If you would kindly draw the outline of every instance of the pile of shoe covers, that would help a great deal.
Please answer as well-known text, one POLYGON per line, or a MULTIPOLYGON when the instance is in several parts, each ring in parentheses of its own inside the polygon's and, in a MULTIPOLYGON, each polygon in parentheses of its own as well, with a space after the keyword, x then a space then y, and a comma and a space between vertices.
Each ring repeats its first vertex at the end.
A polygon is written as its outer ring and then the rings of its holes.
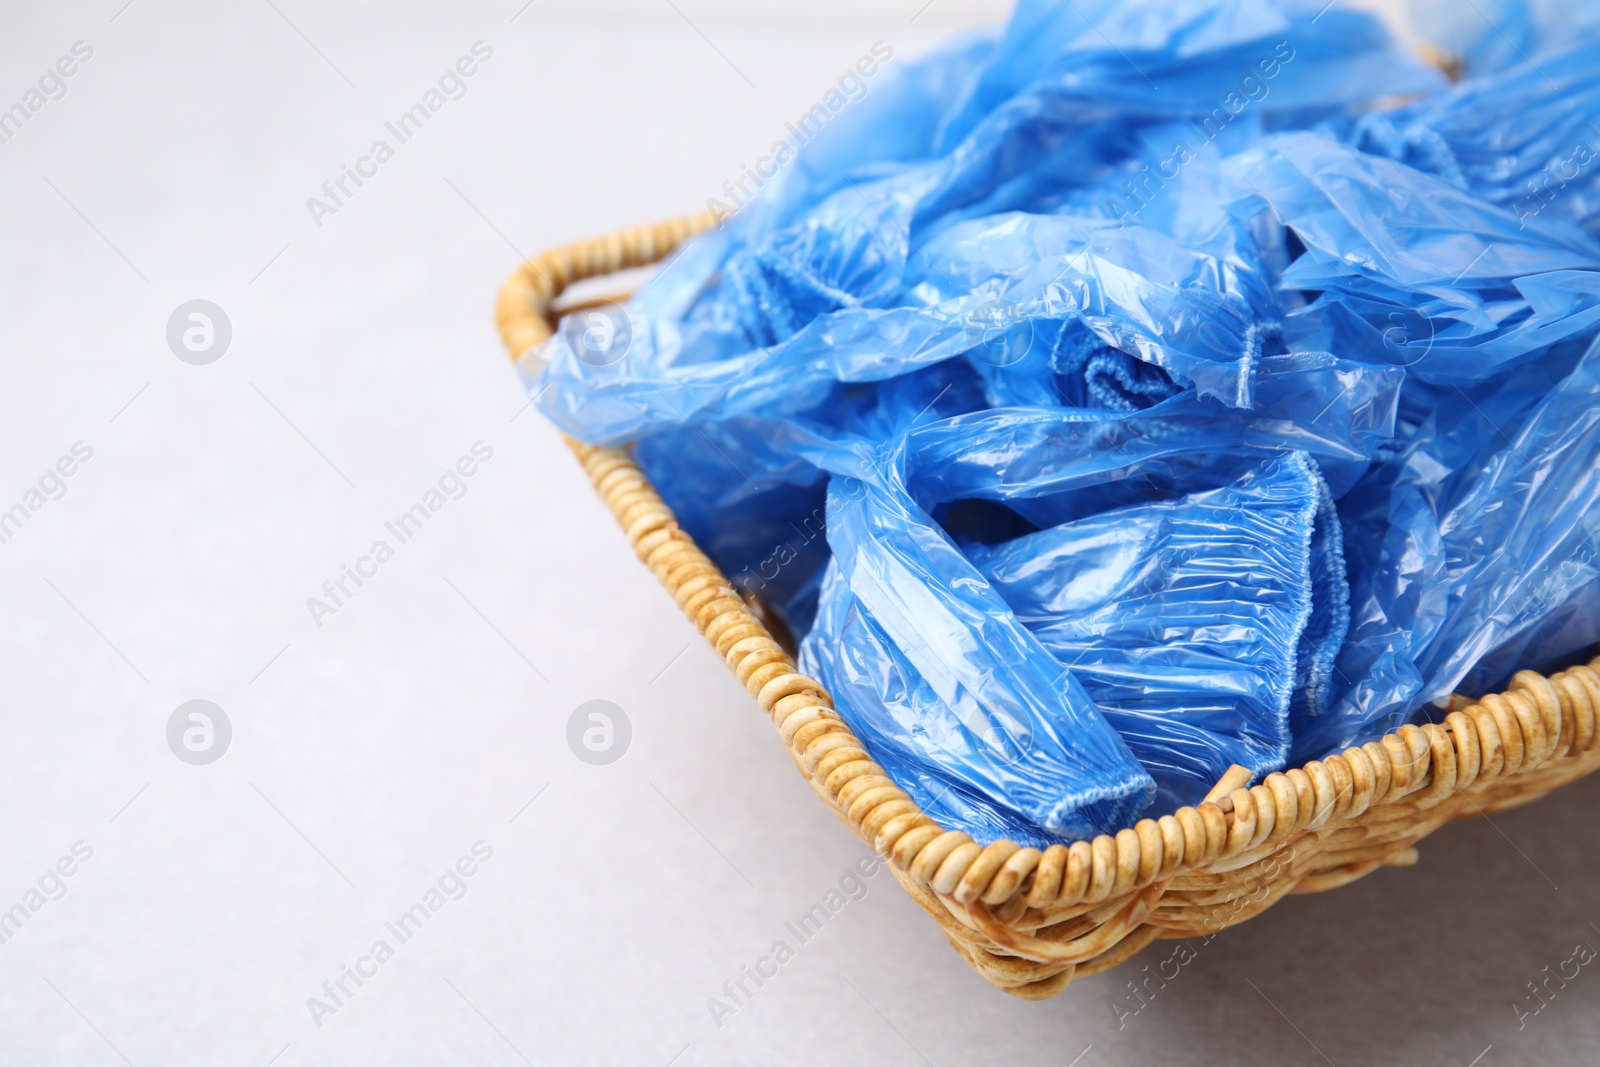
POLYGON ((1115 829, 1199 800, 1232 763, 1265 775, 1439 714, 1453 694, 1491 691, 1519 669, 1556 665, 1600 638, 1600 33, 1586 4, 1438 3, 1414 16, 1434 63, 1371 16, 1317 0, 1021 0, 1004 30, 960 39, 918 60, 894 58, 777 162, 749 200, 683 248, 623 308, 574 314, 520 365, 541 410, 567 434, 595 445, 627 445, 696 543, 800 640, 800 662, 884 769, 943 825, 1036 847, 1115 829))

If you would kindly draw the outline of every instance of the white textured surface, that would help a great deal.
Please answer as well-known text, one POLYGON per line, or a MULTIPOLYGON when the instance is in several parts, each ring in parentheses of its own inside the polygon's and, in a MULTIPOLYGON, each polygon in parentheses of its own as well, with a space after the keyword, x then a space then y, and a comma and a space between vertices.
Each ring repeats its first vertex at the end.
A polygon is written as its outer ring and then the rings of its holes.
POLYGON ((846 874, 865 849, 813 798, 758 710, 639 565, 551 430, 528 414, 488 318, 492 295, 518 253, 697 208, 879 37, 907 56, 998 4, 921 4, 886 0, 838 17, 790 17, 790 5, 546 4, 407 7, 254 0, 222 4, 7 5, 0 22, 0 106, 7 106, 78 39, 95 55, 0 153, 1 510, 79 439, 95 454, 1 551, 0 909, 18 901, 80 839, 94 854, 0 951, 0 1064, 862 1063, 1473 1063, 1594 1063, 1600 981, 1586 969, 1518 1031, 1526 983, 1600 937, 1592 841, 1594 782, 1521 812, 1441 832, 1412 872, 1385 872, 1328 897, 1291 901, 1210 943, 1135 1016, 1125 969, 1037 1005, 994 994, 962 965, 931 923, 881 874, 720 1028, 706 1004, 846 874), (454 101, 319 230, 303 203, 480 38, 495 53, 454 101), (480 439, 494 458, 320 630, 304 604, 480 439), (480 839, 494 858, 319 1029, 306 1004, 413 902, 480 839), (632 749, 605 768, 579 763, 564 743, 567 715, 595 697, 621 704, 633 721, 632 749), (215 300, 233 321, 232 348, 209 367, 179 363, 163 340, 168 314, 191 298, 215 300), (164 726, 177 704, 197 697, 227 709, 235 738, 219 763, 188 767, 166 749, 164 726))

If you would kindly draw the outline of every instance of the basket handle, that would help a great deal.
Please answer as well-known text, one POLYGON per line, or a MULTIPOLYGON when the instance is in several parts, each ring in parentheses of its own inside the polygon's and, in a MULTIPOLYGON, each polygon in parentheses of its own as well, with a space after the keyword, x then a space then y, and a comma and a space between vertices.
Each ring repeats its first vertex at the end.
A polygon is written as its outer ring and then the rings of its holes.
POLYGON ((686 239, 715 225, 716 217, 709 211, 554 248, 522 263, 501 288, 494 315, 504 344, 514 361, 550 337, 554 326, 549 313, 552 302, 573 283, 661 261, 686 239))

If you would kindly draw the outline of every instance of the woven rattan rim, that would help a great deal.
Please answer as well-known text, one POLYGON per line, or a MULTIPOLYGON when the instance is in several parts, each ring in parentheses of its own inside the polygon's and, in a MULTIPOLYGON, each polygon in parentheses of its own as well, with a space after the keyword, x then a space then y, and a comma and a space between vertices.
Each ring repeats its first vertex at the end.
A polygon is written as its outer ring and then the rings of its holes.
MULTIPOLYGON (((1415 843, 1449 820, 1513 806, 1536 798, 1600 767, 1596 723, 1600 708, 1600 659, 1546 677, 1528 670, 1514 676, 1511 690, 1473 702, 1460 697, 1443 724, 1407 725, 1374 742, 1267 777, 1247 789, 1248 774, 1235 767, 1199 805, 1087 841, 1040 850, 1001 840, 986 846, 936 823, 876 765, 834 709, 823 686, 803 674, 712 561, 701 552, 625 450, 590 446, 566 440, 643 561, 770 717, 796 763, 818 793, 888 864, 904 888, 941 926, 959 952, 990 982, 1015 995, 1036 999, 1059 993, 1073 977, 1114 967, 1157 938, 1208 934, 1251 917, 1290 893, 1334 889, 1381 867, 1416 863, 1415 843)), ((551 336, 550 304, 572 283, 658 262, 687 238, 714 225, 709 212, 563 246, 523 263, 500 291, 495 316, 507 349, 517 359, 551 336)))

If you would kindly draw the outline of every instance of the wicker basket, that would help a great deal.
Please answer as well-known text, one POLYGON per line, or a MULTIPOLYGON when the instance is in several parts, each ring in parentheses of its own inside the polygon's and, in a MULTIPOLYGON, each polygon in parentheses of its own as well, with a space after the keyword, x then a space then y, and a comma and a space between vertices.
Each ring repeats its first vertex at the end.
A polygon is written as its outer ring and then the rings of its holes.
MULTIPOLYGON (((961 956, 994 985, 1021 998, 1042 999, 1062 991, 1074 976, 1098 973, 1126 960, 1155 939, 1207 935, 1256 915, 1287 895, 1335 889, 1383 866, 1410 866, 1417 861, 1416 843, 1449 820, 1518 806, 1600 767, 1596 722, 1600 709, 1600 659, 1547 677, 1525 670, 1514 677, 1512 690, 1473 702, 1461 697, 1442 725, 1407 725, 1377 741, 1280 773, 1246 789, 1249 773, 1234 767, 1199 805, 1108 835, 1040 851, 1000 840, 985 847, 936 823, 872 761, 816 681, 799 673, 793 659, 763 623, 760 602, 747 603, 686 533, 627 452, 567 441, 641 558, 769 715, 793 758, 815 790, 860 837, 886 859, 900 885, 936 920, 961 956)), ((570 283, 660 261, 683 240, 713 223, 708 213, 552 250, 522 265, 500 292, 495 318, 514 358, 551 336, 551 303, 570 283)))

